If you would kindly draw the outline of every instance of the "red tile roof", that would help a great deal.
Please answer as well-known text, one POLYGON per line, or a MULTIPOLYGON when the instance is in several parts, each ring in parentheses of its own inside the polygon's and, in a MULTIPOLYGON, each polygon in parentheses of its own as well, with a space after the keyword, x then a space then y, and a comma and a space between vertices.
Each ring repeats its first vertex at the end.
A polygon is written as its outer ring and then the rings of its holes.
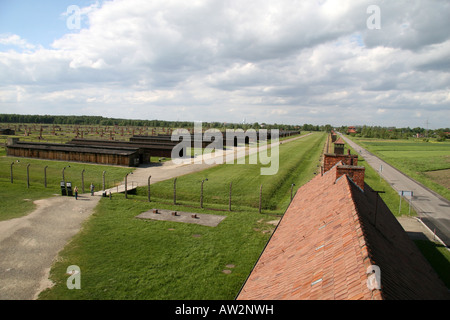
POLYGON ((322 175, 317 176, 297 191, 297 193, 240 292, 237 299, 244 300, 292 300, 407 299, 448 298, 448 291, 404 231, 395 218, 380 199, 377 206, 376 228, 373 224, 376 195, 366 184, 365 192, 358 188, 348 176, 344 175, 336 180, 336 172, 338 164, 322 175), (370 290, 367 285, 368 276, 367 269, 370 265, 379 265, 381 273, 381 290, 370 290))

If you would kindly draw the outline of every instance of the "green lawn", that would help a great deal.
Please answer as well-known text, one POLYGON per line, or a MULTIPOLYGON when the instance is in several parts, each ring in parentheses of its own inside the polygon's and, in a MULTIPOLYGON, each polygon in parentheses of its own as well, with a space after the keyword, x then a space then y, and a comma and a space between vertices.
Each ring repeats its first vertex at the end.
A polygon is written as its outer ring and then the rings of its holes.
POLYGON ((0 211, 0 221, 22 216, 31 212, 35 207, 32 201, 61 194, 60 182, 62 181, 62 171, 64 167, 69 166, 65 170, 65 178, 66 182, 72 182, 72 187, 78 186, 79 192, 82 193, 82 170, 84 170, 84 178, 85 192, 89 193, 89 186, 92 182, 95 186, 95 190, 101 190, 103 183, 103 171, 106 171, 105 176, 105 188, 112 187, 124 179, 125 174, 134 169, 130 168, 105 166, 81 163, 74 163, 55 161, 0 156, 0 207, 9 209, 0 211), (30 188, 27 187, 27 167, 29 163, 29 180, 30 188), (46 171, 47 175, 47 189, 44 185, 45 181, 44 168, 48 166, 46 171), (11 163, 14 163, 13 168, 13 183, 11 183, 11 163))
POLYGON ((450 141, 438 142, 434 141, 426 142, 418 139, 404 140, 391 140, 369 139, 358 138, 352 137, 353 140, 412 178, 438 193, 450 201, 450 191, 448 181, 450 178, 450 141))
MULTIPOLYGON (((373 190, 380 191, 384 191, 384 193, 380 193, 379 195, 389 208, 392 213, 396 216, 409 215, 413 216, 417 215, 414 209, 409 207, 409 203, 405 200, 402 200, 401 207, 400 206, 400 198, 397 192, 382 178, 380 179, 379 173, 368 164, 362 157, 358 155, 358 166, 365 166, 365 183, 369 185, 373 190)), ((358 153, 347 144, 345 144, 345 154, 349 148, 352 154, 356 154, 358 153)))
MULTIPOLYGON (((265 176, 260 175, 261 164, 250 165, 247 160, 245 164, 227 164, 211 168, 198 173, 178 177, 176 183, 176 191, 177 203, 192 204, 199 206, 200 198, 201 180, 208 179, 204 184, 204 202, 210 206, 224 209, 228 208, 230 183, 232 183, 232 206, 258 208, 260 188, 262 184, 262 209, 267 210, 273 210, 282 215, 290 200, 291 185, 295 184, 294 191, 314 176, 325 139, 325 134, 314 134, 286 144, 280 145, 280 166, 277 174, 265 176)), ((152 196, 161 201, 173 201, 173 180, 168 180, 154 185, 151 192, 152 196)))
MULTIPOLYGON (((39 299, 155 299, 159 300, 174 299, 233 299, 248 275, 270 235, 273 226, 264 222, 274 218, 254 212, 232 212, 216 227, 210 227, 183 223, 160 221, 147 221, 135 219, 136 215, 148 210, 152 206, 170 209, 174 207, 156 203, 149 204, 141 201, 116 197, 111 200, 103 198, 97 208, 94 216, 85 224, 85 228, 65 248, 51 272, 51 279, 57 283, 53 288, 42 293, 39 299), (70 265, 78 265, 81 270, 81 290, 68 290, 66 286, 67 277, 66 268, 70 265), (222 273, 228 264, 234 264, 231 274, 222 273)), ((193 208, 178 206, 179 211, 188 211, 193 208)), ((194 212, 217 213, 205 210, 196 210, 194 212)))
POLYGON ((178 206, 171 204, 173 197, 173 180, 152 184, 152 202, 148 204, 146 188, 139 188, 136 195, 130 195, 127 201, 123 196, 113 196, 112 200, 103 197, 93 216, 85 222, 83 230, 65 247, 51 271, 51 279, 56 283, 54 287, 42 293, 39 299, 156 299, 160 300, 183 299, 234 299, 258 258, 275 227, 267 222, 279 219, 290 201, 290 185, 295 182, 297 188, 313 177, 318 164, 326 135, 318 133, 280 146, 280 170, 276 176, 260 176, 259 165, 236 165, 224 164, 199 173, 179 177, 177 185, 178 206), (152 208, 166 209, 199 213, 226 215, 225 219, 216 227, 212 227, 165 221, 143 221, 134 217, 152 208), (65 271, 69 265, 78 265, 81 270, 81 290, 67 290, 66 283, 68 276, 65 271), (257 201, 261 182, 265 185, 265 208, 261 215, 258 211, 257 201), (205 177, 209 179, 205 184, 204 210, 199 208, 199 181, 205 177), (233 211, 228 212, 228 184, 233 180, 233 211), (232 272, 228 274, 221 272, 226 269, 232 272), (270 183, 276 184, 271 188, 270 183))

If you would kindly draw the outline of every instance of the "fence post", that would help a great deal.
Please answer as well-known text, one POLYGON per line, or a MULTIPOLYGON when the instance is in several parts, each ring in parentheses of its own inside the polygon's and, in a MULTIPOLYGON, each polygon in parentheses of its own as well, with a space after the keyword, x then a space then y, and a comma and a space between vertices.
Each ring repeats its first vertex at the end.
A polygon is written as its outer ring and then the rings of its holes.
POLYGON ((44 169, 44 187, 47 188, 47 176, 46 171, 48 167, 49 166, 45 166, 44 169))
POLYGON ((105 175, 106 171, 103 171, 102 178, 103 185, 102 186, 103 191, 105 191, 105 175))
POLYGON ((14 162, 12 162, 10 166, 10 180, 12 184, 13 182, 13 168, 14 162))
POLYGON ((29 168, 31 164, 28 164, 27 167, 27 188, 31 187, 30 186, 29 172, 29 168))

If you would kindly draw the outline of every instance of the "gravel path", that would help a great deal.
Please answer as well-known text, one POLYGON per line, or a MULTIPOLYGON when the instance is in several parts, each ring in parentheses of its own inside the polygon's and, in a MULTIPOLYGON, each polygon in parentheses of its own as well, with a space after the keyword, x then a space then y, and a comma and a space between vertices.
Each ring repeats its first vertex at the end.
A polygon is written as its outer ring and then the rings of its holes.
POLYGON ((101 197, 96 196, 84 195, 79 196, 78 201, 74 198, 61 196, 35 201, 37 209, 27 216, 0 222, 0 300, 28 300, 35 299, 40 291, 51 285, 48 279, 48 275, 52 264, 58 253, 64 246, 79 230, 84 220, 90 215, 101 197))

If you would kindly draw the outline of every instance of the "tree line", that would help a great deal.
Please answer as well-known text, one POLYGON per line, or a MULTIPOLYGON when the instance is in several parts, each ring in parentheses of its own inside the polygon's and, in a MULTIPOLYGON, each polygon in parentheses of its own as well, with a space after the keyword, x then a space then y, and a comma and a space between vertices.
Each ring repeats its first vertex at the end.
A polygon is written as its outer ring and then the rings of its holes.
MULTIPOLYGON (((404 128, 389 127, 373 126, 367 126, 365 125, 354 128, 356 129, 356 133, 349 134, 359 137, 367 138, 390 139, 407 139, 412 137, 429 138, 435 138, 439 141, 443 141, 446 139, 450 138, 450 128, 444 128, 428 130, 424 128, 418 127, 412 128, 408 127, 404 128)), ((343 126, 337 129, 343 133, 347 133, 349 127, 343 126)))
MULTIPOLYGON (((0 123, 35 124, 70 125, 82 125, 119 126, 136 126, 182 128, 193 128, 195 122, 185 121, 148 120, 121 119, 115 118, 109 118, 101 116, 51 115, 33 115, 11 114, 0 114, 0 123)), ((297 125, 274 124, 258 123, 237 123, 215 122, 202 122, 203 128, 232 129, 277 129, 289 131, 297 130, 310 131, 331 131, 331 125, 322 126, 309 124, 297 125)))
MULTIPOLYGON (((153 120, 137 120, 125 119, 109 118, 101 116, 81 116, 71 115, 67 116, 61 115, 33 115, 11 114, 0 114, 0 123, 38 124, 70 125, 93 125, 112 126, 116 125, 121 126, 140 126, 163 127, 169 127, 171 126, 169 121, 153 120)), ((192 126, 192 123, 186 122, 177 122, 179 127, 185 127, 192 126)))

